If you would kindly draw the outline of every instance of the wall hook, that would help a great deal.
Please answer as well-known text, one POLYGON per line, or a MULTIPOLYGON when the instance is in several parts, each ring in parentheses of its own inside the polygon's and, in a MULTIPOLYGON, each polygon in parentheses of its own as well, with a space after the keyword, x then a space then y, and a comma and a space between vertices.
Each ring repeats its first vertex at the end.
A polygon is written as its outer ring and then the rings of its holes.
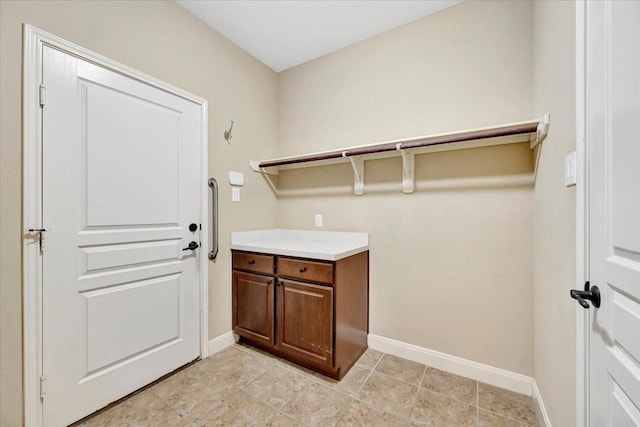
POLYGON ((231 125, 230 129, 224 132, 224 137, 227 142, 230 143, 230 139, 232 138, 232 132, 234 121, 231 121, 231 125))

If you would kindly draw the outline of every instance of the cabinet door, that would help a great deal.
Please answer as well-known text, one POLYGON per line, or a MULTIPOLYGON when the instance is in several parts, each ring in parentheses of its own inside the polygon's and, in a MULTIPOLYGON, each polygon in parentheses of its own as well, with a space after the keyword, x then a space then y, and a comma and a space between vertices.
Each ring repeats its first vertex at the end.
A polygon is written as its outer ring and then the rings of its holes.
POLYGON ((233 271, 233 308, 232 319, 234 332, 248 339, 270 345, 274 345, 274 286, 272 277, 233 271))
POLYGON ((278 287, 277 300, 277 345, 280 350, 323 365, 333 366, 333 288, 325 286, 315 285, 289 280, 281 280, 278 287))

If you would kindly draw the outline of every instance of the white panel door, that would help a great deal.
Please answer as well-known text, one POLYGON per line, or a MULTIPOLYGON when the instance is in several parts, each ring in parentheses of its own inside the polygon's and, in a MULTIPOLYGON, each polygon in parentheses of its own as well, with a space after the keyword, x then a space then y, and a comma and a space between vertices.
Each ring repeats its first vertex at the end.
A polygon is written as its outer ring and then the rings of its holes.
POLYGON ((190 232, 189 223, 200 224, 201 200, 200 165, 201 117, 200 106, 183 98, 48 47, 43 48, 43 82, 47 92, 43 113, 43 223, 50 231, 44 232, 43 265, 43 373, 46 380, 46 393, 43 399, 43 419, 46 426, 66 425, 87 415, 200 356, 199 285, 199 249, 183 251, 190 241, 200 242, 200 231, 190 232))
POLYGON ((600 288, 602 306, 590 309, 589 368, 589 390, 590 426, 595 427, 605 426, 620 427, 640 426, 640 2, 634 1, 587 2, 587 141, 589 148, 589 276, 591 284, 600 288))

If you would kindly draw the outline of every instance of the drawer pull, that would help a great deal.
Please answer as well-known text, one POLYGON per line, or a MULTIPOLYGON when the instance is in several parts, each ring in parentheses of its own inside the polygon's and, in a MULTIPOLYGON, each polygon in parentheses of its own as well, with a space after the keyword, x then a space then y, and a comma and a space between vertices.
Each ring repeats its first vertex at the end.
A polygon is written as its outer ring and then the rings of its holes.
POLYGON ((256 261, 252 259, 253 260, 249 260, 248 263, 250 265, 254 265, 256 261))
POLYGON ((305 267, 301 268, 299 270, 300 273, 303 273, 307 271, 307 268, 305 267))

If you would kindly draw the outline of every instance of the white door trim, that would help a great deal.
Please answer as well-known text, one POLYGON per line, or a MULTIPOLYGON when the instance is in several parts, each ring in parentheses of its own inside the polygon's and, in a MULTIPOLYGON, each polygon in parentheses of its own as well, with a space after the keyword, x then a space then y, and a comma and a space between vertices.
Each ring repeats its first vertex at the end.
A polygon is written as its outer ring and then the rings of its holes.
MULTIPOLYGON (((589 247, 589 207, 588 203, 589 185, 589 147, 586 141, 587 129, 587 105, 586 80, 587 76, 586 61, 586 29, 587 7, 584 0, 577 0, 576 5, 575 23, 576 29, 575 47, 576 51, 576 152, 577 163, 576 210, 576 280, 574 288, 582 289, 589 276, 589 247)), ((576 355, 576 396, 575 423, 576 427, 589 427, 589 401, 588 397, 589 383, 588 357, 589 341, 589 312, 576 303, 576 343, 575 347, 576 355)))
POLYGON ((209 219, 207 174, 208 168, 208 124, 208 102, 204 99, 123 65, 27 24, 23 24, 23 224, 23 358, 24 426, 42 426, 42 407, 40 399, 40 378, 42 374, 42 298, 41 289, 42 283, 41 258, 38 243, 26 230, 30 228, 39 228, 47 224, 42 224, 41 197, 41 145, 42 129, 39 90, 42 79, 42 48, 46 45, 128 77, 155 87, 200 105, 202 117, 201 142, 201 153, 202 241, 200 261, 200 353, 203 358, 209 354, 208 325, 208 254, 209 219))

